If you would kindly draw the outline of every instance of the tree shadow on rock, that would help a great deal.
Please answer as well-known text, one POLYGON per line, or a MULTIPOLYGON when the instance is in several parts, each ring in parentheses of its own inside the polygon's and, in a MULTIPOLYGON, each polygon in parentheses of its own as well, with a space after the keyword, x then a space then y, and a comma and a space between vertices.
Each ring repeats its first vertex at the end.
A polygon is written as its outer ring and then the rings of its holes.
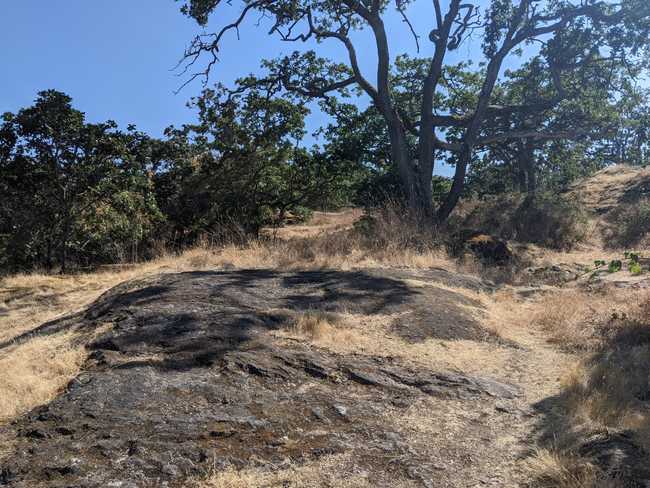
POLYGON ((388 270, 279 272, 268 270, 243 270, 239 271, 208 271, 165 274, 152 278, 124 283, 106 292, 84 312, 46 323, 10 342, 0 345, 0 349, 35 336, 49 335, 69 330, 80 333, 79 341, 88 341, 100 326, 109 323, 114 325, 111 330, 89 344, 90 350, 115 352, 125 356, 157 356, 157 366, 168 368, 185 368, 212 364, 230 350, 252 347, 265 343, 264 334, 283 325, 264 312, 274 309, 288 309, 296 311, 318 310, 369 315, 382 314, 399 314, 393 328, 395 333, 412 342, 425 340, 429 338, 484 340, 488 335, 468 310, 481 304, 452 291, 437 287, 433 282, 425 286, 413 286, 408 283, 409 272, 403 271, 393 277, 388 270))

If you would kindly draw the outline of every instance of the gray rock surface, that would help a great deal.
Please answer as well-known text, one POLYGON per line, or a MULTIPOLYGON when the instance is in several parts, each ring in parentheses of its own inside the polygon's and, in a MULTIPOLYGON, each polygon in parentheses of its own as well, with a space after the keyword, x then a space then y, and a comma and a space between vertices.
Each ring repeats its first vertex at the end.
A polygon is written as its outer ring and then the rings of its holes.
MULTIPOLYGON (((355 355, 341 356, 300 342, 281 348, 271 340, 269 332, 281 326, 273 314, 261 313, 275 308, 341 310, 370 314, 404 310, 411 319, 404 319, 395 329, 411 341, 429 338, 492 339, 466 312, 467 298, 436 286, 410 287, 404 278, 435 280, 436 270, 424 276, 401 271, 275 273, 266 270, 167 274, 149 280, 124 284, 104 295, 83 314, 44 325, 38 333, 45 334, 64 329, 78 330, 85 338, 101 324, 112 323, 112 330, 88 344, 89 356, 82 372, 57 399, 1 429, 2 437, 12 439, 14 453, 0 463, 0 485, 20 487, 64 487, 147 486, 182 486, 182 480, 205 472, 211 466, 279 465, 288 459, 296 463, 347 450, 357 450, 365 469, 383 465, 387 447, 403 462, 391 467, 407 474, 419 460, 403 443, 386 439, 392 428, 380 414, 386 407, 405 408, 418 398, 432 396, 440 399, 466 402, 507 401, 519 395, 518 388, 498 381, 448 372, 413 370, 396 359, 355 355)), ((438 272, 441 282, 462 284, 464 278, 438 272)), ((468 279, 467 286, 480 286, 480 282, 468 279)))

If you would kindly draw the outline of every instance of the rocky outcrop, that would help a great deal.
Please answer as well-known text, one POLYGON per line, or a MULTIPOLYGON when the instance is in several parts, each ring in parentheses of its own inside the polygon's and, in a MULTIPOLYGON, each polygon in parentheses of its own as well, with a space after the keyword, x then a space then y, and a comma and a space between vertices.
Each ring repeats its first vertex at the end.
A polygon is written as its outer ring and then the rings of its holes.
MULTIPOLYGON (((433 371, 410 367, 399 359, 361 355, 344 356, 297 341, 291 345, 274 343, 271 332, 280 325, 263 311, 274 308, 344 310, 370 314, 400 311, 409 317, 416 334, 403 330, 413 340, 454 334, 463 339, 486 337, 465 309, 472 302, 435 285, 436 270, 430 270, 427 277, 405 271, 276 273, 268 271, 250 271, 171 274, 121 286, 105 295, 80 316, 47 325, 40 334, 68 328, 84 333, 110 322, 113 329, 88 344, 89 356, 82 372, 57 399, 0 430, 0 435, 14 445, 13 454, 0 462, 0 485, 19 487, 182 486, 185 479, 225 466, 277 466, 289 461, 300 464, 331 453, 352 452, 375 477, 387 469, 432 485, 435 473, 426 470, 428 453, 406 443, 385 440, 396 435, 396 411, 406 410, 421 398, 433 398, 445 402, 512 402, 519 394, 518 387, 488 378, 468 376, 457 372, 433 371), (409 287, 408 280, 430 280, 431 287, 409 287), (445 309, 445 328, 436 314, 438 308, 445 309), (387 467, 386 456, 396 460, 387 467)), ((440 271, 439 280, 463 280, 440 271)))

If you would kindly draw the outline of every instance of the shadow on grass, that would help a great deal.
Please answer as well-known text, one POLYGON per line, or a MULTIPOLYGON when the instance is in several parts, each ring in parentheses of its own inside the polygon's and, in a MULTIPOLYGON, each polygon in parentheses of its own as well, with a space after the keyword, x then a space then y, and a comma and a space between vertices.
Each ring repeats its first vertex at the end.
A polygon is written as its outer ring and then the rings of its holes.
POLYGON ((610 323, 602 332, 603 336, 600 348, 584 361, 584 377, 576 377, 567 382, 559 394, 544 399, 535 406, 540 415, 536 433, 539 437, 539 447, 553 452, 566 460, 571 460, 567 466, 573 480, 584 480, 582 485, 562 484, 547 473, 541 473, 538 486, 582 486, 645 487, 650 485, 650 378, 650 323, 627 318, 617 323, 610 323))

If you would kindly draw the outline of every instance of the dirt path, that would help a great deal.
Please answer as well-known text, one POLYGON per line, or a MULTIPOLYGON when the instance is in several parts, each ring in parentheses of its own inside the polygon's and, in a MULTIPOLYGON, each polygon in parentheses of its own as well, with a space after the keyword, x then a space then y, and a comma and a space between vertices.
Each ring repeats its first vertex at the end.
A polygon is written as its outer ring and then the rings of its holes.
MULTIPOLYGON (((513 345, 489 345, 463 352, 466 357, 458 364, 467 373, 481 373, 504 383, 518 385, 521 395, 510 400, 475 404, 447 402, 444 406, 430 400, 421 410, 421 416, 414 422, 429 423, 446 426, 436 432, 424 432, 425 436, 435 433, 436 444, 434 449, 440 458, 450 462, 450 453, 459 453, 458 457, 468 459, 466 466, 458 470, 459 476, 452 477, 444 485, 439 477, 432 486, 450 486, 474 487, 485 486, 518 487, 533 486, 532 474, 527 461, 537 447, 540 434, 546 431, 545 424, 548 420, 547 402, 561 391, 560 379, 570 369, 576 358, 560 351, 548 342, 544 333, 531 327, 529 319, 533 306, 527 302, 508 303, 509 312, 497 314, 500 321, 499 333, 502 338, 512 341, 513 345), (427 415, 425 411, 436 413, 427 415)), ((454 360, 453 349, 448 360, 454 360)))
POLYGON ((502 368, 497 378, 519 385, 524 393, 517 400, 514 411, 509 415, 510 421, 503 424, 503 436, 508 445, 506 450, 509 454, 508 466, 501 486, 528 486, 532 483, 530 470, 526 463, 529 456, 538 448, 540 435, 548 430, 545 424, 549 421, 548 400, 557 396, 561 390, 561 378, 567 374, 576 360, 575 356, 559 351, 556 346, 549 344, 548 339, 544 332, 535 329, 526 319, 525 312, 531 308, 527 303, 520 303, 514 307, 519 309, 517 315, 521 315, 523 323, 513 322, 501 330, 502 336, 511 340, 520 346, 519 350, 511 351, 502 363, 502 368))

